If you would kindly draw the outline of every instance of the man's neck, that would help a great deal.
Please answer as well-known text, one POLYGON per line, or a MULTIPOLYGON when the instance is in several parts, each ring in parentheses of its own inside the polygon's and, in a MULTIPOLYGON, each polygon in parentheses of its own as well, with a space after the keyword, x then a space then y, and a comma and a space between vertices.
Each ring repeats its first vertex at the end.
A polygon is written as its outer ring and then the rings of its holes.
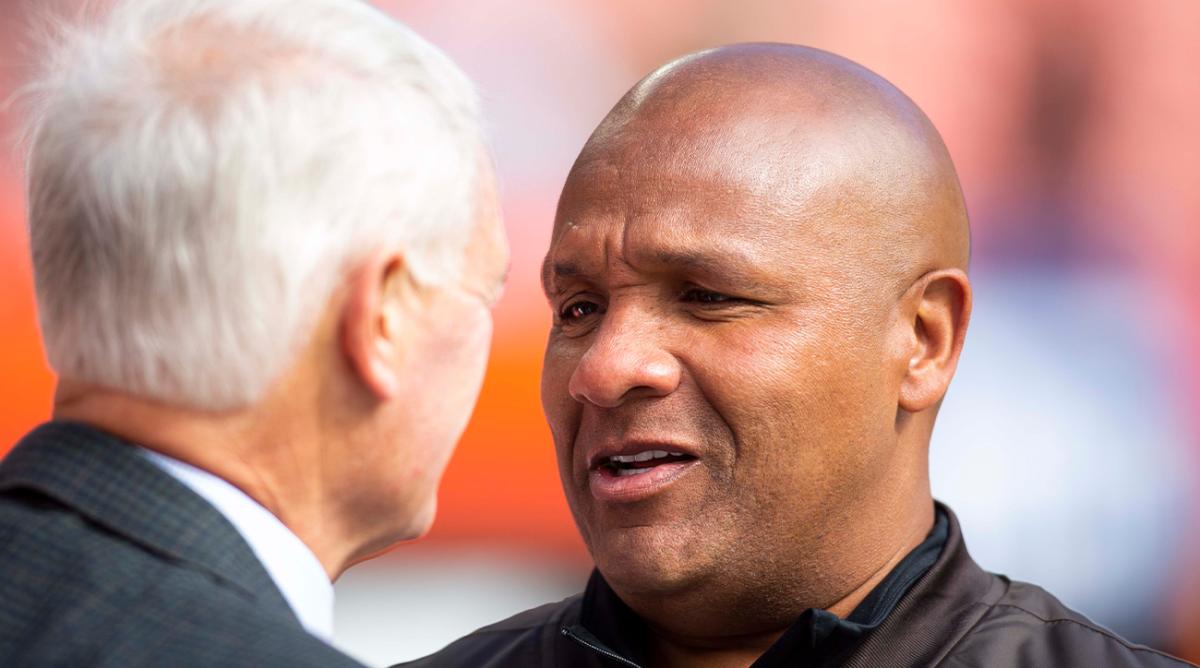
POLYGON ((64 383, 55 396, 54 420, 80 422, 208 472, 230 483, 273 514, 315 554, 332 581, 340 572, 346 559, 335 533, 327 529, 334 524, 326 518, 319 491, 307 485, 285 484, 290 480, 319 480, 319 472, 310 470, 317 462, 307 460, 298 449, 280 453, 273 443, 297 444, 288 434, 274 432, 269 439, 262 434, 264 424, 277 422, 246 411, 204 412, 169 406, 105 390, 64 383))
POLYGON ((798 601, 789 612, 775 615, 773 622, 765 618, 745 620, 743 628, 755 628, 754 632, 728 636, 692 635, 681 629, 680 622, 695 617, 696 610, 709 607, 720 608, 715 623, 704 622, 701 615, 695 628, 709 629, 736 626, 734 610, 745 612, 752 618, 766 607, 741 605, 725 606, 688 605, 693 614, 680 611, 660 618, 669 620, 668 624, 658 625, 651 620, 646 649, 650 665, 667 667, 742 668, 749 666, 771 647, 808 608, 819 608, 845 619, 881 584, 903 559, 926 539, 935 523, 932 498, 922 498, 913 503, 912 511, 904 515, 907 520, 884 558, 870 568, 860 582, 849 586, 831 603, 820 604, 798 601))

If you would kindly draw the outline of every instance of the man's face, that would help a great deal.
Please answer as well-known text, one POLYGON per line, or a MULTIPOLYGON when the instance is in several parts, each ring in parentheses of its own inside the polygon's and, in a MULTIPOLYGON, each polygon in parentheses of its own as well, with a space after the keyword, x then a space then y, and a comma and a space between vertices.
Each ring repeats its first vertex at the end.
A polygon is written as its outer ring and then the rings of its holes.
POLYGON ((833 523, 851 522, 854 505, 888 474, 887 460, 896 435, 898 377, 882 368, 895 295, 858 276, 864 271, 837 229, 841 200, 824 184, 809 178, 807 191, 790 185, 798 176, 775 174, 751 154, 696 160, 661 159, 648 142, 630 141, 578 167, 565 187, 546 264, 546 289, 555 316, 545 355, 542 394, 568 502, 598 568, 621 594, 650 595, 699 586, 737 590, 760 601, 769 600, 772 580, 780 570, 801 569, 833 523))

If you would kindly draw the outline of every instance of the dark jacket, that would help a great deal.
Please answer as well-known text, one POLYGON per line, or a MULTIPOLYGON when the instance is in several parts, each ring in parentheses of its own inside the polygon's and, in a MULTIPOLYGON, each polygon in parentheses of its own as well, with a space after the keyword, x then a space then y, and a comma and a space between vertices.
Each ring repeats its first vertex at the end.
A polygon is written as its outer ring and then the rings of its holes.
MULTIPOLYGON (((824 611, 808 610, 753 666, 841 666, 857 668, 941 667, 945 668, 1058 667, 1104 668, 1117 667, 1181 667, 1190 665, 1160 652, 1127 642, 1068 608, 1039 587, 987 573, 973 562, 963 543, 959 525, 950 510, 939 504, 939 527, 863 602, 882 611, 875 620, 860 607, 843 621, 824 611), (941 549, 910 578, 905 576, 932 545, 941 549), (880 595, 881 588, 897 592, 895 596, 880 595)), ((639 639, 645 628, 596 573, 584 594, 528 611, 470 634, 431 656, 403 665, 415 668, 438 666, 609 668, 639 665, 639 639)))
POLYGON ((217 510, 123 442, 82 425, 51 423, 32 431, 0 464, 0 667, 71 666, 198 666, 317 666, 349 668, 360 665, 306 632, 246 542, 217 510))

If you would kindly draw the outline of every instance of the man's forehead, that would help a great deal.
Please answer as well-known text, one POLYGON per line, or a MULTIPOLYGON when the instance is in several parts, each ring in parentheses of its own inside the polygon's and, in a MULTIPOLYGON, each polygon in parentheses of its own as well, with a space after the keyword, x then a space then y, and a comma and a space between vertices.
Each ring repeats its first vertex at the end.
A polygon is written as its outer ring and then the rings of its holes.
POLYGON ((673 217, 676 226, 695 225, 688 233, 696 235, 717 227, 722 235, 740 231, 739 226, 753 227, 746 237, 787 235, 806 232, 796 224, 814 226, 829 218, 827 213, 860 197, 863 184, 852 164, 857 151, 849 151, 840 139, 818 133, 785 146, 784 135, 763 135, 743 127, 742 134, 728 134, 718 138, 699 132, 653 134, 633 133, 586 152, 571 171, 561 197, 553 239, 596 217, 622 217, 629 219, 673 217))
POLYGON ((789 182, 808 166, 818 153, 828 151, 824 137, 809 124, 805 131, 813 136, 798 137, 794 123, 749 114, 700 127, 681 127, 679 123, 632 122, 605 141, 589 145, 573 167, 564 191, 565 195, 589 200, 636 187, 687 189, 695 187, 752 186, 751 181, 768 175, 789 182))
POLYGON ((898 249, 880 245, 911 211, 902 200, 908 189, 886 187, 894 169, 889 160, 863 162, 879 138, 866 133, 841 133, 834 126, 806 127, 802 135, 783 142, 789 132, 778 127, 762 134, 762 116, 750 114, 719 140, 705 131, 684 130, 655 135, 642 132, 612 135, 605 143, 586 150, 569 177, 561 200, 543 278, 548 294, 554 292, 556 278, 585 277, 604 280, 612 271, 612 256, 638 267, 659 267, 665 257, 675 259, 675 269, 746 266, 781 283, 798 266, 810 273, 836 272, 833 265, 879 267, 883 256, 891 257, 898 249))
POLYGON ((665 210, 628 218, 619 215, 593 216, 561 220, 543 266, 543 284, 548 294, 554 293, 558 282, 567 280, 604 281, 623 274, 660 273, 699 275, 717 274, 746 283, 766 282, 770 270, 783 263, 781 255, 787 250, 774 243, 774 237, 765 226, 756 226, 717 217, 704 219, 698 216, 665 210))

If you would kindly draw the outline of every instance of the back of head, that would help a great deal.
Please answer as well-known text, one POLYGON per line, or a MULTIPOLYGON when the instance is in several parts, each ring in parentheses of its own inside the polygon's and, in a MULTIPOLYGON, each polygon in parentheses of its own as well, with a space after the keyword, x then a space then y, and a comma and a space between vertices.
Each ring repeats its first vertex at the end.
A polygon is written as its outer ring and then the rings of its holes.
POLYGON ((383 244, 403 247, 416 279, 435 283, 454 274, 467 241, 480 165, 477 101, 471 85, 447 58, 419 37, 363 2, 340 0, 141 0, 117 3, 111 12, 52 30, 46 67, 23 92, 31 111, 26 134, 30 231, 40 320, 50 363, 61 376, 168 403, 202 409, 228 409, 253 403, 288 363, 341 277, 364 253, 383 244))

